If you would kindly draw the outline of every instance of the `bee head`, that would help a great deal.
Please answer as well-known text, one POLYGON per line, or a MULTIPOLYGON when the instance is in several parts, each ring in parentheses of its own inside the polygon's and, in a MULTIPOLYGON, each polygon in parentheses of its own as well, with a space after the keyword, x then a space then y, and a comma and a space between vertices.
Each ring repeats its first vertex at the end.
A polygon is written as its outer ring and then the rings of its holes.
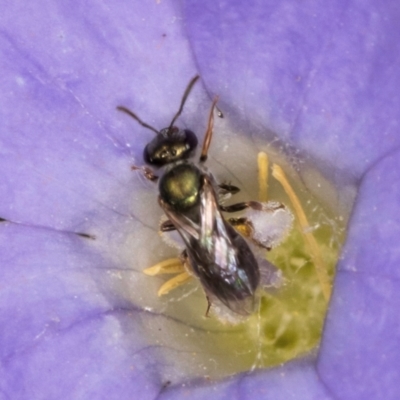
POLYGON ((193 86, 199 78, 197 74, 189 83, 182 97, 179 109, 174 116, 169 126, 159 131, 150 125, 142 121, 137 115, 127 108, 123 106, 118 106, 117 109, 129 115, 136 120, 139 124, 148 129, 153 131, 156 135, 154 139, 149 142, 146 146, 143 153, 145 162, 151 165, 160 167, 180 160, 184 160, 191 156, 197 146, 198 141, 196 136, 192 131, 185 129, 180 129, 174 125, 176 121, 183 111, 183 108, 193 86))
POLYGON ((161 130, 145 148, 143 153, 144 161, 149 164, 155 166, 160 167, 170 163, 189 158, 193 153, 197 146, 198 142, 196 135, 192 131, 185 129, 179 129, 178 127, 172 126, 161 130))

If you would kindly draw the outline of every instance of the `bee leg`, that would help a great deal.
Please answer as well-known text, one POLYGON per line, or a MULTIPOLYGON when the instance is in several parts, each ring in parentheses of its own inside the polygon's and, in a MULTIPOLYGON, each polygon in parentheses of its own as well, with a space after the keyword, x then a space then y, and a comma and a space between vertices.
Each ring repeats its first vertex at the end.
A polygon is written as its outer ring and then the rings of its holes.
POLYGON ((267 202, 268 176, 269 161, 266 153, 260 152, 257 159, 258 169, 259 197, 261 201, 251 201, 239 203, 227 206, 220 206, 221 210, 227 212, 233 212, 244 211, 244 215, 239 218, 231 218, 227 220, 244 236, 250 239, 256 245, 261 248, 268 250, 278 245, 286 237, 292 226, 294 218, 292 214, 283 204, 276 202, 267 202))
MULTIPOLYGON (((291 212, 281 203, 273 202, 262 203, 260 202, 251 201, 246 203, 247 208, 243 217, 227 219, 235 229, 245 237, 250 239, 253 243, 259 247, 269 250, 281 243, 287 235, 292 227, 294 218, 291 212)), ((237 204, 229 207, 237 208, 237 204)))
POLYGON ((211 308, 212 303, 207 295, 206 296, 207 304, 207 308, 205 313, 205 317, 209 318, 207 317, 209 317, 209 313, 211 308))
POLYGON ((220 205, 220 207, 221 211, 231 213, 242 211, 247 209, 250 208, 257 211, 269 211, 273 209, 285 208, 286 207, 282 204, 277 202, 267 202, 250 201, 246 202, 241 202, 226 206, 220 205))
MULTIPOLYGON (((258 172, 259 194, 259 198, 261 202, 267 202, 268 174, 268 167, 269 163, 267 154, 264 152, 260 152, 258 155, 258 172)), ((219 189, 219 195, 223 198, 228 198, 232 195, 237 194, 240 190, 239 188, 233 185, 223 183, 218 185, 219 189)), ((238 203, 235 207, 233 206, 224 207, 220 206, 222 210, 228 212, 233 212, 240 211, 247 207, 247 203, 238 203)))
POLYGON ((145 178, 149 180, 150 181, 155 182, 157 181, 159 177, 155 175, 153 171, 149 168, 145 166, 140 167, 138 166, 132 165, 131 168, 133 170, 138 170, 142 172, 145 178))
POLYGON ((162 233, 166 232, 175 231, 176 229, 175 225, 168 219, 160 223, 160 232, 162 233))
POLYGON ((220 183, 222 184, 218 184, 218 204, 222 204, 226 201, 232 197, 230 196, 237 194, 240 190, 239 188, 233 185, 226 183, 220 183))
MULTIPOLYGON (((186 247, 184 242, 182 239, 175 226, 165 215, 161 219, 159 227, 159 234, 164 242, 169 246, 174 248, 181 252, 183 252, 186 247)), ((184 258, 181 256, 182 260, 184 258)))
POLYGON ((222 183, 220 184, 218 184, 219 189, 219 194, 222 196, 229 195, 233 195, 237 194, 240 190, 239 188, 233 185, 222 183))
MULTIPOLYGON (((259 194, 259 198, 262 203, 252 201, 248 202, 244 202, 238 203, 228 206, 220 206, 221 210, 225 212, 235 212, 244 210, 249 207, 251 208, 258 209, 263 206, 258 205, 267 202, 268 177, 268 169, 269 163, 267 154, 264 152, 260 152, 257 159, 258 167, 258 174, 259 194)), ((219 187, 224 189, 221 184, 219 187)), ((239 191, 239 189, 233 186, 235 188, 239 191)), ((231 194, 238 193, 235 192, 231 194)))
POLYGON ((230 205, 226 206, 222 205, 219 205, 221 211, 231 213, 242 211, 249 207, 249 202, 239 202, 241 203, 237 203, 230 205))
MULTIPOLYGON (((229 218, 228 221, 241 235, 247 238, 251 239, 254 235, 254 228, 250 221, 245 217, 240 217, 236 218, 229 218)), ((271 248, 267 248, 268 251, 271 248)))

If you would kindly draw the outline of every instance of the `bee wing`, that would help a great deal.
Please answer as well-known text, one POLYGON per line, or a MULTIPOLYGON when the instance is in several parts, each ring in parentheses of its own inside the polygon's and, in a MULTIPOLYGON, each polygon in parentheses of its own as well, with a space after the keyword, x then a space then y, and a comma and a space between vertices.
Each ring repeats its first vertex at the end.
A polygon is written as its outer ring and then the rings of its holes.
POLYGON ((208 263, 204 266, 202 283, 209 295, 210 300, 214 296, 232 311, 242 315, 249 315, 254 309, 254 295, 259 283, 260 275, 257 261, 247 242, 227 223, 219 209, 216 195, 209 177, 205 175, 200 206, 200 243, 209 256, 208 263))
POLYGON ((189 246, 192 239, 199 240, 200 236, 200 230, 199 225, 194 222, 187 216, 181 213, 176 212, 169 207, 162 199, 159 199, 159 203, 162 208, 170 221, 171 221, 181 235, 186 245, 189 246))
POLYGON ((232 311, 242 315, 249 315, 254 310, 254 293, 258 286, 260 277, 257 261, 245 240, 227 223, 220 212, 215 192, 212 185, 210 176, 204 175, 203 184, 196 218, 199 222, 195 222, 184 214, 173 211, 169 206, 160 200, 161 205, 167 216, 177 228, 185 243, 193 272, 198 276, 211 302, 216 298, 232 311))

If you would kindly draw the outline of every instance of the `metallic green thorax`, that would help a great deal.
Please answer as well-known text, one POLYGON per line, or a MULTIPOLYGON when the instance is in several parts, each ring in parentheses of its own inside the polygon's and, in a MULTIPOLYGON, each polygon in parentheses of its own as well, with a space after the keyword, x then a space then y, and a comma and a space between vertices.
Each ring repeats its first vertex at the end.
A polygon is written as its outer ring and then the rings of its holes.
POLYGON ((163 201, 175 209, 183 211, 188 209, 196 205, 199 199, 199 193, 202 186, 201 173, 197 167, 189 163, 184 163, 177 165, 163 175, 159 184, 160 195, 163 201))

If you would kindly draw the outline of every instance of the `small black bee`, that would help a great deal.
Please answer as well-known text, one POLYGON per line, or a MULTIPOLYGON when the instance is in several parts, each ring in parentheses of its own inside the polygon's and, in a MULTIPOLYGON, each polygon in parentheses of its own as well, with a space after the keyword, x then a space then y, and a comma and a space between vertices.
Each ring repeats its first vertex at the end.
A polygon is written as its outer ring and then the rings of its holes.
MULTIPOLYGON (((131 167, 142 171, 148 180, 159 181, 159 193, 158 202, 169 220, 161 224, 161 231, 166 232, 177 229, 186 247, 181 257, 192 273, 199 279, 207 297, 208 303, 207 314, 211 305, 222 304, 235 313, 246 317, 254 311, 256 291, 260 284, 260 268, 255 256, 244 238, 231 225, 246 224, 252 229, 251 222, 245 218, 226 220, 221 212, 236 212, 249 208, 255 211, 272 211, 271 206, 265 207, 268 203, 248 202, 225 206, 220 204, 221 193, 234 194, 240 190, 234 186, 224 184, 218 185, 213 176, 204 167, 212 137, 214 117, 217 99, 212 104, 205 136, 198 165, 189 160, 198 145, 197 137, 191 130, 177 128, 174 123, 180 115, 190 92, 199 77, 195 76, 189 83, 183 95, 180 106, 168 127, 159 131, 144 122, 130 110, 122 106, 116 108, 131 116, 142 126, 155 132, 156 136, 144 149, 144 159, 147 164, 157 168, 164 167, 160 178, 148 167, 131 167)), ((267 248, 269 244, 262 244, 257 238, 257 244, 267 248)), ((282 205, 275 203, 272 208, 280 209, 282 205)))

